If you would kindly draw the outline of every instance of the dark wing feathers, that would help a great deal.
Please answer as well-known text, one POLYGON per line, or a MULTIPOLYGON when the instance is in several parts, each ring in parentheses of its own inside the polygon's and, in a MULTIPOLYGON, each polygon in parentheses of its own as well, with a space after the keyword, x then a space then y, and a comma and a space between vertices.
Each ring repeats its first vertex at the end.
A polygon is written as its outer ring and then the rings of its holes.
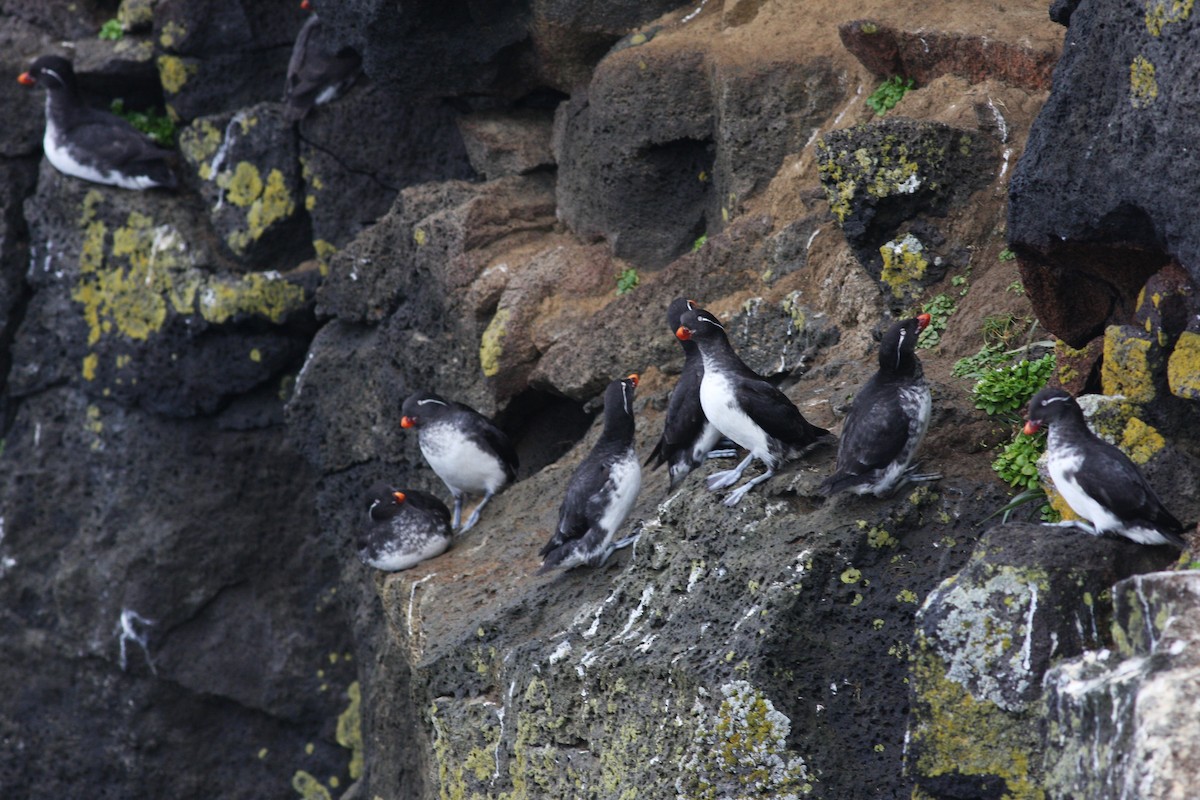
POLYGON ((896 393, 880 392, 870 382, 856 398, 844 426, 839 447, 837 467, 838 471, 858 475, 885 467, 898 457, 910 437, 910 420, 904 413, 896 393))
POLYGON ((662 436, 645 463, 649 465, 652 459, 656 467, 671 459, 672 455, 681 448, 689 448, 701 433, 707 421, 700 404, 699 395, 699 385, 703 368, 697 359, 688 361, 680 378, 670 397, 662 436))
POLYGON ((489 419, 471 407, 461 403, 449 401, 447 405, 468 422, 465 428, 467 435, 478 439, 483 448, 494 452, 501 459, 510 482, 515 480, 519 464, 518 456, 510 438, 489 419))
POLYGON ((738 398, 744 409, 768 435, 787 444, 802 447, 810 444, 829 432, 813 425, 806 420, 798 409, 780 390, 760 377, 741 376, 737 386, 738 398))
POLYGON ((1074 477, 1083 491, 1103 504, 1122 520, 1140 520, 1152 523, 1176 534, 1184 527, 1166 508, 1135 465, 1120 449, 1096 437, 1093 442, 1094 449, 1088 453, 1086 467, 1078 471, 1074 477))

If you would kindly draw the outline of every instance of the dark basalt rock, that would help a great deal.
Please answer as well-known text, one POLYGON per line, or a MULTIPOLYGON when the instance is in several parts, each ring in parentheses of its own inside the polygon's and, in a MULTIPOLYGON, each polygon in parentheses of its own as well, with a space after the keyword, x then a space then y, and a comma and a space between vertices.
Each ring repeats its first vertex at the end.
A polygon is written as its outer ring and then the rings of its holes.
POLYGON ((1197 52, 1191 44, 1199 23, 1194 15, 1173 18, 1162 3, 1133 7, 1117 2, 1083 2, 1071 13, 1066 47, 1054 75, 1052 93, 1035 122, 1011 183, 1008 236, 1021 261, 1022 276, 1043 326, 1077 348, 1103 331, 1105 324, 1129 322, 1141 285, 1172 258, 1184 266, 1194 281, 1200 280, 1200 233, 1193 216, 1194 199, 1200 191, 1200 180, 1187 155, 1193 148, 1193 133, 1200 124, 1195 97, 1197 52))

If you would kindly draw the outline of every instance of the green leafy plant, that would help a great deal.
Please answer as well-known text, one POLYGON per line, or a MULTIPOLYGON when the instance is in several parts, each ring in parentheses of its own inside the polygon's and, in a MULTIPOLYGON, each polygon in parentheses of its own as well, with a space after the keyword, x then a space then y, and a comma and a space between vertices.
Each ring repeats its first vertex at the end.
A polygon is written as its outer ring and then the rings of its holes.
POLYGON ((616 295, 623 295, 631 291, 639 285, 640 279, 636 268, 627 268, 617 275, 617 282, 616 295))
POLYGON ((896 75, 889 78, 877 87, 866 99, 866 104, 875 111, 877 115, 883 115, 897 105, 907 91, 916 87, 912 79, 896 75))
POLYGON ((122 39, 124 35, 124 29, 120 20, 116 18, 112 18, 105 22, 101 27, 97 37, 103 40, 114 41, 122 39))
POLYGON ((1015 280, 1006 287, 1006 291, 1023 296, 1025 293, 1025 288, 1020 279, 1015 280))
POLYGON ((931 318, 930 324, 919 335, 917 347, 927 349, 936 346, 940 341, 941 334, 945 330, 949 317, 956 311, 956 305, 954 299, 945 294, 939 294, 922 304, 922 313, 930 314, 931 318))
POLYGON ((1047 522, 1057 522, 1060 516, 1049 504, 1037 467, 1037 462, 1046 448, 1046 433, 1042 431, 1033 435, 1018 433, 997 455, 993 461, 992 468, 1011 488, 1023 490, 997 513, 1003 513, 1005 522, 1011 513, 1021 506, 1037 503, 1040 518, 1047 522))
POLYGON ((998 255, 998 259, 1002 262, 1013 261, 1016 257, 1016 253, 1010 249, 1004 248, 998 255))
POLYGON ((159 114, 152 110, 140 111, 126 110, 122 98, 113 99, 109 109, 114 113, 130 122, 134 127, 150 136, 157 143, 166 147, 170 147, 174 145, 176 130, 175 122, 166 114, 159 114))
POLYGON ((697 252, 706 244, 707 240, 707 234, 703 234, 694 241, 692 248, 692 252, 697 252))
POLYGON ((1014 365, 986 370, 979 377, 973 389, 975 406, 991 415, 1015 413, 1022 408, 1035 393, 1043 387, 1053 372, 1055 365, 1055 355, 1051 352, 1035 360, 1023 360, 1014 365))
POLYGON ((955 363, 952 368, 952 376, 957 377, 978 380, 985 372, 1007 363, 1011 357, 1003 348, 985 344, 977 354, 959 359, 955 363))

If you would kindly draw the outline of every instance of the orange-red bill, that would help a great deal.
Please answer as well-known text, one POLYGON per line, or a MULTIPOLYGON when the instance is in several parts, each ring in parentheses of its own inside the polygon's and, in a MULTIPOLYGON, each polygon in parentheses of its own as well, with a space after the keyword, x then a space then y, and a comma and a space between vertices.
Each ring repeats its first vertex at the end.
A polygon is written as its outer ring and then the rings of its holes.
POLYGON ((402 416, 400 423, 401 427, 406 429, 411 428, 415 426, 415 420, 408 416, 402 416))
POLYGON ((36 81, 29 72, 23 72, 18 76, 17 81, 21 84, 27 86, 32 86, 36 84, 36 81))
POLYGON ((1027 421, 1023 428, 1023 433, 1026 435, 1031 435, 1036 434, 1040 430, 1041 426, 1033 421, 1027 421))
POLYGON ((396 502, 401 504, 405 502, 406 498, 404 493, 400 491, 395 491, 392 495, 396 501, 396 502))
POLYGON ((632 373, 627 376, 627 379, 631 381, 632 385, 636 388, 639 382, 639 377, 637 373, 632 373))
POLYGON ((919 332, 927 328, 930 323, 932 318, 930 314, 924 313, 917 316, 919 332))
POLYGON ((686 326, 680 326, 675 333, 678 340, 685 341, 690 340, 692 333, 686 326))

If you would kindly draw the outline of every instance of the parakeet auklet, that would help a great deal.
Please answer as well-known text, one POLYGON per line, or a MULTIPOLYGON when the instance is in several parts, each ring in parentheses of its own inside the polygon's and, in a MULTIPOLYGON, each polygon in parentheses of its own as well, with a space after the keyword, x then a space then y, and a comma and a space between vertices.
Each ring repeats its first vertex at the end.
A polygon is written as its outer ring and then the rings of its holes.
POLYGON ((724 329, 714 315, 702 309, 694 309, 683 313, 677 334, 678 339, 695 341, 701 352, 704 370, 700 391, 701 405, 708 420, 723 434, 750 453, 736 468, 709 475, 707 485, 711 491, 735 484, 755 457, 766 465, 766 471, 733 491, 723 501, 726 506, 734 506, 754 487, 772 477, 783 462, 802 454, 817 444, 834 439, 829 432, 808 422, 792 402, 778 389, 745 365, 732 349, 724 329))
POLYGON ((633 412, 634 393, 638 380, 637 374, 613 382, 606 388, 603 430, 596 444, 572 474, 561 506, 557 530, 539 553, 544 559, 539 574, 552 569, 567 569, 584 564, 594 567, 602 565, 613 551, 632 542, 637 537, 628 537, 614 543, 613 538, 632 510, 641 487, 641 474, 633 442, 635 427, 633 412))
MULTIPOLYGON (((662 436, 644 464, 656 467, 667 462, 672 489, 708 457, 731 457, 737 453, 732 449, 713 450, 723 439, 722 435, 707 419, 701 406, 699 392, 704 370, 703 361, 695 342, 680 339, 685 356, 684 367, 669 399, 662 436)), ((699 306, 685 298, 677 298, 668 306, 667 315, 669 329, 673 335, 680 325, 682 313, 699 306)))
POLYGON ((451 541, 450 512, 442 502, 432 495, 418 490, 399 491, 383 483, 377 483, 369 491, 370 504, 367 523, 359 530, 356 540, 359 557, 367 565, 385 571, 396 571, 409 568, 422 561, 437 556, 447 549, 451 541))
POLYGON ((929 324, 930 314, 922 314, 893 324, 883 336, 879 350, 879 369, 856 395, 840 436, 836 471, 820 487, 821 494, 830 495, 843 491, 861 494, 871 493, 879 497, 889 496, 906 483, 937 480, 940 474, 913 474, 911 463, 928 427, 931 409, 931 394, 915 351, 918 335, 929 324))
POLYGON ((460 533, 469 530, 478 522, 481 511, 499 490, 515 479, 519 464, 517 454, 508 436, 486 417, 464 404, 445 400, 432 392, 416 392, 403 402, 401 426, 405 428, 417 428, 419 446, 425 459, 454 496, 453 527, 459 529, 464 498, 468 494, 483 493, 483 498, 462 527, 460 533))
POLYGON ((1118 448, 1095 435, 1088 427, 1078 403, 1070 394, 1060 389, 1043 389, 1030 401, 1028 422, 1023 429, 1026 434, 1034 434, 1043 426, 1049 426, 1047 445, 1047 467, 1056 488, 1073 511, 1088 522, 1090 527, 1074 520, 1058 524, 1065 526, 1076 526, 1096 535, 1107 534, 1122 536, 1139 543, 1152 545, 1167 544, 1182 548, 1186 545, 1181 537, 1183 526, 1165 507, 1134 463, 1118 448))
POLYGON ((156 187, 174 188, 178 183, 171 165, 174 153, 159 146, 125 120, 109 112, 88 106, 81 95, 71 62, 59 56, 47 55, 35 60, 28 71, 17 78, 25 86, 39 85, 48 90, 45 111, 46 123, 43 145, 46 158, 59 172, 91 182, 138 190, 156 187))

